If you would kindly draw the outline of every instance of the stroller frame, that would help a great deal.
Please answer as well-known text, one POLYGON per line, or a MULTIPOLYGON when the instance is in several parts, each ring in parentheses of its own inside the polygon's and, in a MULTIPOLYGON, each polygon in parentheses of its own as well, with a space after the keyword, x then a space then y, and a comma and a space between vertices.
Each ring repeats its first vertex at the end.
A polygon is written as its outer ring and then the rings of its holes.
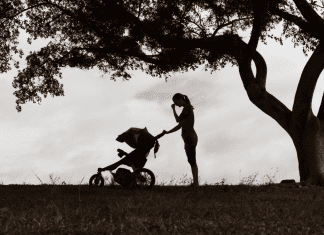
MULTIPOLYGON (((109 166, 105 168, 111 167, 116 169, 116 173, 114 173, 108 169, 112 175, 115 182, 119 181, 121 186, 125 188, 133 187, 137 189, 150 189, 154 186, 155 182, 155 177, 154 173, 150 170, 145 168, 144 167, 147 161, 146 158, 150 151, 149 148, 144 160, 144 155, 143 158, 142 167, 135 167, 135 163, 131 164, 130 161, 136 161, 136 159, 126 159, 129 154, 124 151, 120 149, 116 149, 119 153, 117 156, 122 157, 126 155, 124 158, 109 166), (121 182, 117 173, 119 169, 125 169, 123 168, 119 168, 120 165, 126 165, 132 168, 134 172, 132 172, 121 182), (129 164, 125 164, 125 160, 127 163, 129 164)), ((97 174, 92 175, 89 181, 89 187, 104 187, 104 180, 101 172, 103 171, 99 167, 97 174)), ((154 137, 155 141, 156 140, 163 136, 166 133, 162 133, 154 137)))

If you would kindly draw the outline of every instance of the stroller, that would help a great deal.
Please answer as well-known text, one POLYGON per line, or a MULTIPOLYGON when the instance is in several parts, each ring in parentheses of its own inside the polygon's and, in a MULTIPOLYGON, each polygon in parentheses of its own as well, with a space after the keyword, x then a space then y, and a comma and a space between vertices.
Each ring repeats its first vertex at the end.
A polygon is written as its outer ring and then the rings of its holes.
POLYGON ((143 189, 150 189, 154 186, 155 182, 155 176, 151 170, 144 168, 147 161, 146 157, 149 155, 150 150, 154 147, 154 153, 155 155, 159 148, 159 144, 157 140, 166 133, 162 133, 154 137, 148 131, 146 127, 142 129, 133 127, 128 130, 117 137, 116 140, 120 142, 126 142, 130 146, 135 149, 131 153, 127 153, 121 149, 117 149, 118 155, 122 159, 113 164, 108 166, 104 168, 98 168, 98 172, 92 176, 89 181, 89 187, 103 187, 104 184, 104 180, 101 174, 101 172, 106 170, 110 171, 113 176, 115 182, 116 182, 125 188, 132 187, 143 189), (126 165, 133 168, 133 173, 129 170, 124 168, 119 168, 115 173, 111 172, 121 165, 126 165), (121 157, 126 156, 123 158, 121 157))

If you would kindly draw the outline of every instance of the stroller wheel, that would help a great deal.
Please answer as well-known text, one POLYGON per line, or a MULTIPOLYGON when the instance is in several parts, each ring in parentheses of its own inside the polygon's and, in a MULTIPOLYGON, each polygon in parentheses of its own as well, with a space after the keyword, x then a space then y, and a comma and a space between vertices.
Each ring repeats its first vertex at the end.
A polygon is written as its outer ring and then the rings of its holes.
POLYGON ((98 174, 96 174, 92 176, 91 177, 89 181, 89 186, 92 187, 103 187, 104 185, 104 180, 102 176, 98 174))
POLYGON ((153 172, 147 169, 143 168, 135 171, 133 174, 134 179, 133 180, 135 188, 140 189, 150 189, 154 186, 155 182, 155 176, 153 172))

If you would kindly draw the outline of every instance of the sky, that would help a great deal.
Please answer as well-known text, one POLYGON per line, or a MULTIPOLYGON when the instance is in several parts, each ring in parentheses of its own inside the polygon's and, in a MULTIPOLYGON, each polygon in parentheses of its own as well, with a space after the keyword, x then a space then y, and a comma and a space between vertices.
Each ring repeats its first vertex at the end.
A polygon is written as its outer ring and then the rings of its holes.
MULTIPOLYGON (((295 179, 298 183, 299 177, 297 156, 292 140, 276 121, 264 113, 251 103, 243 86, 237 67, 228 64, 225 68, 212 73, 204 71, 203 65, 194 71, 173 74, 166 82, 164 78, 152 77, 140 71, 131 71, 132 77, 128 82, 119 77, 115 83, 108 74, 103 74, 96 68, 89 70, 82 70, 75 68, 66 68, 62 70, 65 96, 44 98, 40 105, 36 103, 29 103, 22 105, 22 112, 18 113, 15 107, 14 89, 11 84, 18 71, 13 68, 10 72, 0 75, 0 141, 1 156, 0 175, 0 184, 30 184, 51 183, 50 175, 60 183, 64 181, 71 184, 87 183, 90 177, 97 172, 98 167, 105 167, 119 160, 116 149, 120 148, 127 152, 134 150, 125 143, 116 142, 117 136, 132 127, 142 128, 146 127, 153 136, 158 135, 164 130, 169 130, 177 125, 171 108, 173 94, 180 93, 187 95, 195 109, 195 127, 198 137, 196 153, 200 184, 216 184, 225 178, 225 184, 237 184, 251 176, 257 175, 255 183, 267 183, 269 177, 276 182, 286 179, 295 179)), ((308 53, 308 58, 303 54, 301 46, 294 48, 291 38, 283 40, 283 46, 268 37, 266 46, 260 41, 257 50, 264 58, 267 64, 267 90, 291 110, 298 82, 303 69, 312 52, 308 53)), ((159 139, 160 147, 155 159, 152 148, 145 167, 153 171, 156 177, 156 184, 183 184, 185 179, 187 185, 192 178, 191 168, 186 156, 180 130, 159 139)), ((46 45, 45 41, 40 39, 29 45, 26 41, 26 35, 22 33, 19 40, 21 47, 27 54, 46 45)), ((323 73, 317 84, 313 101, 313 112, 317 114, 324 89, 323 73)), ((251 32, 247 31, 240 34, 247 43, 251 32)), ((278 37, 283 29, 279 25, 273 32, 278 37)), ((176 107, 178 116, 183 108, 176 107)), ((110 172, 103 172, 104 176, 110 177, 110 172)), ((22 62, 21 70, 27 65, 22 62)))

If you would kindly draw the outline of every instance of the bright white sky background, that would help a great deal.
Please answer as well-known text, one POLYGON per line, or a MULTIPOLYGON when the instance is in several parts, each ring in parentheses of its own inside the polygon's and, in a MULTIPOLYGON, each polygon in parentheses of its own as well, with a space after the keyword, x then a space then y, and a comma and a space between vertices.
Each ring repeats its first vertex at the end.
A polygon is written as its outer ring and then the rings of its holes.
MULTIPOLYGON (((258 172, 257 183, 268 182, 264 176, 275 176, 276 182, 286 179, 299 179, 297 155, 291 138, 277 123, 250 102, 242 84, 238 69, 229 64, 223 69, 212 74, 204 71, 203 66, 195 71, 174 74, 166 83, 164 78, 151 77, 142 72, 134 71, 131 80, 123 82, 121 77, 115 83, 108 74, 101 77, 102 73, 97 69, 85 71, 68 68, 63 70, 64 97, 46 97, 40 105, 32 103, 22 104, 22 112, 18 113, 15 108, 14 89, 11 84, 18 71, 14 69, 0 76, 0 147, 1 151, 0 180, 4 184, 41 184, 35 174, 45 183, 50 183, 49 173, 60 178, 59 182, 65 181, 72 184, 89 181, 90 176, 96 173, 98 167, 104 167, 118 161, 117 151, 118 147, 129 153, 133 149, 126 144, 116 141, 117 136, 131 127, 146 128, 153 135, 160 134, 163 129, 169 130, 177 125, 171 109, 172 97, 177 92, 187 95, 195 108, 195 128, 199 139, 197 149, 197 161, 201 183, 214 184, 225 178, 225 183, 236 184, 242 179, 258 172)), ((265 59, 268 69, 267 90, 292 110, 295 93, 301 73, 312 52, 305 58, 301 46, 294 48, 291 38, 284 41, 283 46, 269 38, 266 46, 260 41, 257 49, 265 59)), ((159 139, 160 147, 155 160, 152 148, 145 167, 153 171, 157 178, 157 184, 163 182, 169 184, 172 178, 178 185, 184 176, 188 179, 192 177, 191 169, 186 156, 180 130, 159 139)), ((316 87, 313 103, 313 111, 317 114, 324 88, 323 73, 316 87)), ((26 35, 22 33, 20 39, 21 45, 26 55, 32 50, 36 50, 45 45, 44 41, 39 40, 28 46, 26 40, 26 35)), ((277 31, 271 31, 278 37, 283 30, 278 25, 277 31)), ((245 31, 244 35, 247 43, 250 36, 250 31, 245 31)), ((183 108, 176 107, 178 116, 183 108)), ((104 172, 105 177, 111 173, 104 172)), ((26 66, 23 62, 21 69, 26 66)))

